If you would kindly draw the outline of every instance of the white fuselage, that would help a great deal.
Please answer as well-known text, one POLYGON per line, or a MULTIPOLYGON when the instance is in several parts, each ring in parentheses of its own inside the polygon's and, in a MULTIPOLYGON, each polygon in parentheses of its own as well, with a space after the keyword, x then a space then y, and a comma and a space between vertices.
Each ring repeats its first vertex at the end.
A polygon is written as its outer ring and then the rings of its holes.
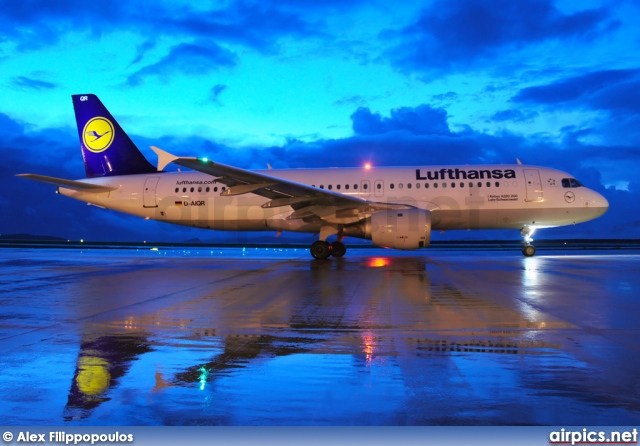
MULTIPOLYGON (((431 211, 433 230, 468 229, 496 229, 561 226, 587 221, 598 217, 608 210, 607 200, 601 194, 582 186, 572 186, 565 180, 573 178, 569 174, 550 168, 519 165, 488 165, 484 166, 439 166, 372 168, 344 168, 269 170, 261 173, 376 202, 404 204, 431 211)), ((288 206, 269 208, 260 207, 270 200, 251 193, 232 196, 220 196, 225 186, 208 174, 193 172, 159 172, 155 174, 116 176, 88 179, 82 181, 117 188, 109 192, 91 193, 59 188, 61 194, 93 204, 146 218, 182 225, 220 230, 286 230, 306 232, 318 232, 320 223, 288 219, 294 210, 288 206)), ((347 220, 334 217, 335 224, 350 224, 347 220)), ((329 215, 325 221, 333 221, 329 215)))

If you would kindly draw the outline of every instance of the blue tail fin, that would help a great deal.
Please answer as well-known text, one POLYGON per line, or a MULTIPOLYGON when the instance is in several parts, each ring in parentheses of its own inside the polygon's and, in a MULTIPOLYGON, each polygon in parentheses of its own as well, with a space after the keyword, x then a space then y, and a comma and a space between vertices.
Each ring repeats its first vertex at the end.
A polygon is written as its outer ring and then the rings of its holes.
POLYGON ((87 178, 122 175, 153 173, 158 171, 150 164, 95 94, 87 94, 85 95, 72 95, 80 142, 87 178))

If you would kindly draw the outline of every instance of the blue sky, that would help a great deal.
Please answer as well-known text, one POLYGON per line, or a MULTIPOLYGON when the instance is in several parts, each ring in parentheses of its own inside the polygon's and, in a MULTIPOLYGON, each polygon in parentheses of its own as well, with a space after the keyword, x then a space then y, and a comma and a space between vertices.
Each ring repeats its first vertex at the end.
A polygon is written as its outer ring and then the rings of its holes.
MULTIPOLYGON (((2 155, 0 204, 12 217, 0 221, 0 233, 31 233, 100 240, 181 239, 223 240, 224 234, 172 227, 97 209, 53 194, 52 188, 13 177, 17 173, 30 172, 78 179, 84 176, 70 94, 96 93, 153 164, 156 158, 147 146, 153 144, 178 154, 204 156, 245 168, 339 166, 357 166, 370 159, 376 165, 511 163, 518 157, 525 163, 555 167, 572 173, 586 185, 605 194, 612 207, 602 219, 570 228, 541 231, 540 237, 640 237, 640 215, 635 208, 640 201, 640 36, 640 7, 633 1, 474 0, 407 2, 373 1, 232 1, 218 2, 20 1, 0 0, 0 151, 2 155)), ((470 235, 455 232, 444 238, 494 238, 496 233, 470 235)))

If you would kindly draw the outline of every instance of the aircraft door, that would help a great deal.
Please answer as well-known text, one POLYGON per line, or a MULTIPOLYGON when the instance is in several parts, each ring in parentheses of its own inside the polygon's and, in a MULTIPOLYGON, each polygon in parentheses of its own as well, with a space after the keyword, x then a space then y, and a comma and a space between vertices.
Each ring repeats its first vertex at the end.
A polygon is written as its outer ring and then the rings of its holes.
POLYGON ((524 169, 526 190, 526 202, 538 202, 543 201, 543 195, 542 184, 540 178, 539 171, 536 169, 524 169))
POLYGON ((370 189, 370 181, 368 180, 364 180, 362 181, 361 182, 361 196, 364 198, 368 198, 371 192, 370 189))
POLYGON ((148 208, 158 207, 156 199, 156 191, 158 182, 160 178, 156 176, 147 178, 144 185, 143 198, 143 207, 148 208))
POLYGON ((382 180, 376 180, 374 183, 374 193, 375 197, 382 197, 384 194, 384 181, 382 180))

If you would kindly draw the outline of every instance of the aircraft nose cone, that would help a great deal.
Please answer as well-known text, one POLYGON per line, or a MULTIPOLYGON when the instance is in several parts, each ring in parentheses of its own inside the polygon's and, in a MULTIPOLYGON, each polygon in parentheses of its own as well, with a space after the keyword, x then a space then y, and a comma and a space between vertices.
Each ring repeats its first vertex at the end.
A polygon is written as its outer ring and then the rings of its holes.
POLYGON ((595 207, 601 210, 601 215, 605 213, 607 211, 609 207, 609 203, 607 199, 602 195, 596 192, 595 194, 594 201, 593 199, 595 207))

